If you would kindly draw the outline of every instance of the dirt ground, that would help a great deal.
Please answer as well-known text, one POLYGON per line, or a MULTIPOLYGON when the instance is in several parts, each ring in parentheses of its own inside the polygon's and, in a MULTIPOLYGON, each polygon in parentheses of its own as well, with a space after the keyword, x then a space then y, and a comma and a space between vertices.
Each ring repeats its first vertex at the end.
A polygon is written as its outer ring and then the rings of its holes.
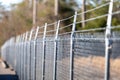
MULTIPOLYGON (((79 56, 78 58, 78 56, 74 58, 74 80, 104 80, 105 70, 105 59, 104 57, 96 56, 81 57, 79 56)), ((119 77, 120 71, 120 58, 112 59, 111 57, 110 63, 111 67, 110 65, 110 80, 120 80, 120 75, 119 77)), ((62 63, 64 64, 63 69, 64 67, 65 65, 65 69, 69 71, 69 66, 65 63, 69 63, 69 58, 64 58, 64 59, 59 61, 59 64, 62 63)), ((63 70, 59 68, 60 69, 62 73, 59 73, 60 78, 61 77, 64 77, 64 74, 63 73, 67 74, 67 71, 63 70)), ((65 80, 67 80, 66 78, 65 80)))

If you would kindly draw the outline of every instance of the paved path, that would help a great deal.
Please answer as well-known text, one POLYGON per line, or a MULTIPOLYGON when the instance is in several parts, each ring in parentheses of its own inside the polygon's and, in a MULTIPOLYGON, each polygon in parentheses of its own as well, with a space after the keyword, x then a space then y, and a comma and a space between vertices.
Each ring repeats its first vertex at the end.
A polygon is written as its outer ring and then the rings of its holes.
POLYGON ((18 78, 15 73, 15 71, 13 71, 8 68, 4 68, 2 65, 1 59, 0 61, 0 80, 18 80, 18 78))

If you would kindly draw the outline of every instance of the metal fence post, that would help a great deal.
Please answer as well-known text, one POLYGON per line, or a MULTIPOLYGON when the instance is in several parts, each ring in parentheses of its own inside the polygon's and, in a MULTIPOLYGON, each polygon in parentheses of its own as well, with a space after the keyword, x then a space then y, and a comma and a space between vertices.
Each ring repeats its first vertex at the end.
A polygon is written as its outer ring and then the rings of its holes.
POLYGON ((23 34, 22 41, 22 54, 21 52, 22 56, 21 58, 22 62, 22 66, 21 64, 22 67, 21 71, 22 69, 22 80, 24 80, 24 70, 25 72, 24 65, 24 58, 25 60, 24 56, 25 52, 25 48, 24 44, 25 34, 23 34))
POLYGON ((26 76, 25 80, 28 80, 27 70, 28 68, 28 62, 27 64, 28 60, 28 52, 27 54, 28 50, 28 44, 27 40, 28 42, 28 37, 29 33, 27 31, 26 33, 25 42, 25 47, 26 45, 25 49, 26 49, 25 61, 26 59, 25 64, 25 69, 26 67, 25 72, 25 78, 26 76))
POLYGON ((21 72, 20 74, 21 70, 20 72, 21 66, 20 67, 21 63, 20 59, 21 59, 20 53, 21 49, 20 51, 20 46, 21 36, 19 34, 18 46, 18 50, 19 58, 18 56, 19 60, 18 58, 19 64, 17 65, 19 65, 18 69, 20 70, 18 70, 19 76, 18 74, 20 80, 20 76, 21 72))
POLYGON ((105 80, 110 80, 110 55, 109 48, 110 40, 109 39, 111 35, 111 26, 112 16, 113 4, 113 0, 111 0, 110 4, 109 5, 109 11, 107 21, 107 26, 105 36, 105 60, 106 58, 105 63, 105 80))
POLYGON ((16 70, 17 75, 18 73, 18 67, 17 69, 18 65, 18 54, 19 56, 18 49, 18 35, 16 38, 16 45, 15 43, 16 49, 16 68, 15 66, 16 70))
POLYGON ((26 32, 25 35, 24 44, 25 48, 23 49, 25 49, 24 60, 24 70, 25 68, 24 73, 24 80, 28 79, 27 78, 26 74, 27 76, 26 72, 27 68, 26 64, 27 60, 27 44, 28 32, 26 32))
POLYGON ((27 69, 28 75, 28 80, 31 80, 31 70, 30 72, 31 66, 31 42, 33 31, 33 30, 30 31, 29 42, 29 49, 30 53, 28 55, 28 62, 29 66, 28 64, 28 71, 27 69))
POLYGON ((43 37, 43 50, 42 63, 42 79, 40 80, 44 80, 45 78, 45 54, 46 42, 45 40, 46 36, 47 24, 46 22, 45 24, 43 37))
POLYGON ((18 58, 18 54, 19 56, 18 49, 18 45, 17 40, 18 42, 18 36, 16 37, 15 48, 15 70, 17 73, 17 66, 18 62, 17 64, 18 58))
POLYGON ((20 79, 22 79, 23 75, 22 77, 23 68, 22 70, 23 66, 23 61, 22 63, 23 59, 23 56, 22 58, 23 54, 23 44, 22 46, 23 40, 23 35, 22 33, 21 38, 20 49, 21 49, 20 52, 20 60, 21 64, 20 65, 21 67, 20 72, 21 70, 20 76, 21 74, 20 79))
POLYGON ((34 64, 33 62, 34 66, 34 80, 36 80, 36 49, 37 45, 36 47, 37 41, 36 42, 38 34, 39 28, 40 27, 37 27, 34 39, 34 64))
POLYGON ((53 72, 53 80, 56 80, 56 76, 57 66, 57 42, 59 30, 60 23, 60 19, 57 24, 56 35, 55 34, 54 45, 54 65, 53 69, 54 67, 53 72))
POLYGON ((24 69, 25 71, 24 66, 24 42, 25 34, 21 34, 23 35, 22 40, 22 54, 21 52, 22 56, 21 58, 22 62, 22 66, 21 64, 22 68, 22 80, 24 80, 24 69))
POLYGON ((20 34, 19 43, 19 64, 20 62, 19 67, 19 79, 21 79, 21 36, 20 34))
POLYGON ((21 44, 22 36, 20 34, 20 38, 19 47, 19 54, 20 58, 19 59, 20 63, 19 67, 20 65, 19 71, 20 71, 19 75, 19 79, 21 80, 21 44))
POLYGON ((76 24, 77 14, 77 10, 74 15, 74 19, 73 24, 71 35, 70 44, 70 80, 73 80, 73 76, 74 64, 74 35, 76 24))

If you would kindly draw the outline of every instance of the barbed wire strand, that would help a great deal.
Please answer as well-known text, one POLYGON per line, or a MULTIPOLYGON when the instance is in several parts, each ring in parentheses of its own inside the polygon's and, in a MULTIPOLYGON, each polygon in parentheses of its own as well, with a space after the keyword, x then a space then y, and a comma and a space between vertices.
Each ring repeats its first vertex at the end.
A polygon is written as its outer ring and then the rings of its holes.
POLYGON ((67 18, 59 20, 62 21, 60 22, 68 20, 74 17, 74 15, 71 16, 67 18))
POLYGON ((60 28, 58 29, 61 30, 73 25, 73 23, 70 24, 60 28))
POLYGON ((59 34, 58 33, 59 36, 67 34, 70 34, 72 32, 70 31, 71 32, 67 32, 59 34))
POLYGON ((47 27, 50 26, 57 24, 57 21, 49 24, 47 24, 47 27))
POLYGON ((53 32, 57 31, 55 30, 50 30, 46 31, 46 33, 53 32))
POLYGON ((109 2, 107 3, 106 3, 97 7, 94 8, 81 13, 76 14, 79 15, 86 13, 99 9, 108 5, 109 5, 110 2, 109 2))
POLYGON ((94 18, 92 18, 82 21, 76 22, 76 24, 78 24, 84 22, 92 21, 96 19, 102 18, 108 16, 108 14, 103 14, 105 15, 98 16, 94 18))

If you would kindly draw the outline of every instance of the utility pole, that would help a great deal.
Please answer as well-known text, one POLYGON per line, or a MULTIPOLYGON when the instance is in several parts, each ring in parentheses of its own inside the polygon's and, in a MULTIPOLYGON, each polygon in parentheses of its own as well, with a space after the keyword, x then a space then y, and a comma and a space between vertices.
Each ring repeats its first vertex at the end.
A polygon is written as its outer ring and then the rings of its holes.
POLYGON ((37 0, 33 0, 33 27, 36 27, 37 17, 37 0))
POLYGON ((82 0, 82 22, 83 20, 82 24, 82 28, 86 27, 85 26, 85 22, 86 14, 85 16, 86 7, 85 2, 86 4, 86 0, 82 0))
POLYGON ((55 0, 55 10, 54 14, 55 12, 55 17, 59 16, 58 15, 58 0, 55 0))

